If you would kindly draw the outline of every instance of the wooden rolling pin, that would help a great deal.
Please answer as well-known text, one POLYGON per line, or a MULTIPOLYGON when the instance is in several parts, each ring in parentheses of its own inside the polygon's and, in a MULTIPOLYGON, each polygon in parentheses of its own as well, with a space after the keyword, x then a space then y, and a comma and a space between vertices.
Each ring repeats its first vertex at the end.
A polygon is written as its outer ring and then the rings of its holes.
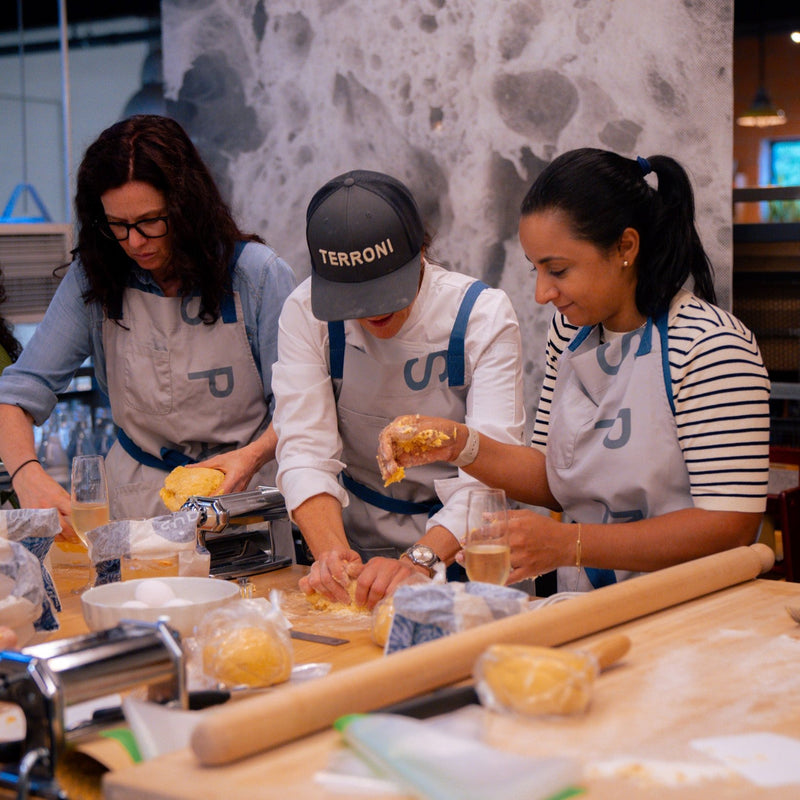
POLYGON ((501 642, 553 646, 564 644, 663 609, 755 578, 772 567, 775 554, 764 544, 729 550, 624 581, 563 602, 514 615, 395 653, 387 657, 345 669, 315 681, 288 686, 222 707, 203 718, 193 731, 190 747, 203 765, 220 765, 260 752, 328 727, 342 714, 371 711, 468 678, 478 656, 490 645, 501 642))

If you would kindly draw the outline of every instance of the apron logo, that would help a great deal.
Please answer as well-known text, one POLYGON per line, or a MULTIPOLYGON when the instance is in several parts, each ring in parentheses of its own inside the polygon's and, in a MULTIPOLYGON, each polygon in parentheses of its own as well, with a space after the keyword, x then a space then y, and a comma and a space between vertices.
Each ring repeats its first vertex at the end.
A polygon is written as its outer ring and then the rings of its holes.
POLYGON ((411 359, 406 362, 404 369, 404 378, 407 386, 414 391, 418 391, 428 387, 434 367, 434 363, 437 358, 441 358, 443 362, 443 367, 441 372, 438 377, 440 383, 446 379, 447 373, 447 350, 442 350, 428 354, 426 360, 424 374, 421 380, 416 380, 413 375, 412 371, 415 365, 420 360, 417 358, 411 359))
POLYGON ((631 436, 631 409, 626 407, 621 409, 615 419, 606 419, 598 421, 594 426, 596 430, 614 427, 617 420, 621 421, 621 429, 617 437, 612 439, 612 430, 607 434, 603 441, 603 445, 609 449, 618 449, 624 447, 628 442, 631 436))
POLYGON ((186 297, 182 299, 180 309, 181 317, 184 323, 195 326, 203 323, 203 321, 197 314, 199 311, 200 301, 200 297, 186 297), (193 301, 196 305, 196 311, 190 313, 189 306, 193 301))
POLYGON ((207 380, 211 395, 218 398, 223 398, 229 396, 233 392, 234 386, 234 381, 233 368, 229 366, 227 367, 190 373, 187 376, 191 380, 207 380), (221 378, 224 378, 224 385, 221 386, 222 382, 221 378))
POLYGON ((622 363, 626 358, 630 350, 631 342, 631 337, 626 336, 621 339, 621 345, 619 363, 615 365, 610 364, 606 357, 610 343, 607 343, 597 348, 596 355, 598 364, 602 371, 609 375, 616 375, 621 367, 622 363))
POLYGON ((601 523, 624 522, 635 522, 644 519, 646 510, 634 509, 619 512, 611 511, 609 507, 602 501, 598 501, 605 509, 601 523))

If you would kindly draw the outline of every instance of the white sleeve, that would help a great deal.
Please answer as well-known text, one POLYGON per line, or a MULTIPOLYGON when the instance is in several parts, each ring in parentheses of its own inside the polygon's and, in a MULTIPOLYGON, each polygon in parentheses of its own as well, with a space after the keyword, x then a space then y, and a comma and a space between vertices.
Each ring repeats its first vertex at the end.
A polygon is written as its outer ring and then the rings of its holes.
POLYGON ((344 507, 349 503, 347 494, 336 478, 344 465, 340 459, 343 445, 339 436, 335 399, 328 361, 328 344, 327 325, 316 320, 301 300, 307 289, 302 285, 286 300, 279 320, 278 359, 273 369, 272 386, 276 401, 273 419, 278 441, 276 457, 279 465, 276 481, 290 512, 312 496, 325 493, 335 496, 344 507))

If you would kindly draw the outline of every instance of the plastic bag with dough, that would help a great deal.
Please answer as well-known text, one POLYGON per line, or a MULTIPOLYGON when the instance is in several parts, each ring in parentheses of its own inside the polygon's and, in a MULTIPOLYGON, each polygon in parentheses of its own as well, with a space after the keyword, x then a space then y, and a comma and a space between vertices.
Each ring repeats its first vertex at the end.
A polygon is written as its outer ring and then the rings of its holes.
POLYGON ((491 646, 480 656, 475 665, 476 690, 483 705, 497 711, 511 711, 525 716, 540 715, 566 715, 584 711, 590 702, 593 683, 598 671, 598 662, 591 654, 536 646, 497 644, 491 646))
POLYGON ((293 650, 289 633, 289 625, 276 602, 271 603, 263 598, 235 600, 205 615, 197 629, 196 640, 201 653, 204 673, 227 687, 241 686, 265 687, 290 679, 293 664, 293 650))
POLYGON ((371 638, 374 643, 382 647, 385 646, 388 640, 392 622, 394 615, 394 602, 393 597, 387 596, 378 602, 373 609, 372 613, 371 628, 371 638))

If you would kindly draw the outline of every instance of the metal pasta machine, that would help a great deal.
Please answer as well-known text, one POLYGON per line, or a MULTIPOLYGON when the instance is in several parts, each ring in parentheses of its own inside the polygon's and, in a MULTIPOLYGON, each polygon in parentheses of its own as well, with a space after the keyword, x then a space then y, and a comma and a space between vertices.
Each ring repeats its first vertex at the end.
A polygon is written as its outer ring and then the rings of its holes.
POLYGON ((292 527, 282 494, 275 487, 259 486, 254 490, 211 497, 190 496, 181 508, 198 511, 197 535, 198 547, 205 547, 211 554, 210 572, 212 576, 227 579, 247 576, 281 568, 294 563, 294 545, 292 527))
POLYGON ((120 725, 118 717, 108 718, 96 711, 89 719, 68 723, 68 711, 82 711, 71 706, 144 686, 154 698, 184 709, 188 707, 184 662, 179 635, 164 622, 150 623, 130 621, 109 629, 80 636, 32 645, 21 650, 0 652, 0 698, 4 715, 17 724, 4 731, 4 741, 0 742, 0 786, 17 790, 17 798, 25 798, 30 793, 40 797, 62 800, 67 797, 59 785, 55 770, 65 755, 67 745, 96 734, 110 724, 120 725))

